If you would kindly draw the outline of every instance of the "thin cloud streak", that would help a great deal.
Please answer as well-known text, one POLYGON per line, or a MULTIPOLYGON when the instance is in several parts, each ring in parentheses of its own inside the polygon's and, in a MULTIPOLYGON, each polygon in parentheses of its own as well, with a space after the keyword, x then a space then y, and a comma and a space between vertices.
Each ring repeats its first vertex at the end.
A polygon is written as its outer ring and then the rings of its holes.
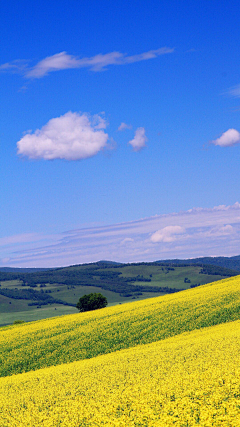
POLYGON ((28 61, 24 60, 16 60, 0 65, 0 72, 8 72, 12 73, 23 74, 26 72, 27 72, 28 66, 28 61))
POLYGON ((45 58, 32 67, 29 66, 29 62, 24 60, 16 60, 0 65, 0 71, 5 72, 18 73, 29 79, 41 78, 52 72, 69 69, 83 68, 87 68, 94 72, 99 72, 107 69, 108 66, 113 65, 124 65, 156 58, 162 55, 174 52, 174 48, 164 47, 157 49, 148 51, 143 53, 130 56, 126 54, 116 51, 105 54, 100 53, 92 57, 79 58, 78 56, 70 55, 65 51, 53 55, 45 58))
POLYGON ((11 236, 3 237, 0 238, 0 247, 8 246, 13 245, 29 243, 30 242, 31 243, 35 241, 38 241, 39 243, 40 235, 36 233, 27 233, 25 234, 15 235, 11 236))
POLYGON ((227 94, 234 97, 239 98, 240 98, 240 84, 236 85, 228 89, 229 90, 225 93, 227 94))
POLYGON ((43 243, 41 235, 38 242, 35 233, 31 243, 27 234, 27 241, 21 243, 21 238, 15 239, 18 244, 13 241, 8 240, 9 246, 0 248, 0 265, 4 266, 27 267, 53 267, 92 262, 104 259, 122 262, 130 262, 151 261, 168 258, 187 258, 203 256, 231 256, 239 254, 240 240, 240 206, 238 202, 231 206, 218 206, 210 209, 198 208, 183 212, 155 216, 121 224, 72 230, 55 235, 46 236, 43 243))

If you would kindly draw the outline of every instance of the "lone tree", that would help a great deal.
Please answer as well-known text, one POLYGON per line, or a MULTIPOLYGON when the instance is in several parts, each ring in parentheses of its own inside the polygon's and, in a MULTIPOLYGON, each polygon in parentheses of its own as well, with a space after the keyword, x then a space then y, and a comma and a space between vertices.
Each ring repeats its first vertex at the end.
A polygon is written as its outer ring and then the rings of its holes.
POLYGON ((107 298, 105 297, 100 293, 90 293, 90 294, 82 296, 79 300, 76 306, 80 312, 84 312, 98 309, 106 307, 108 302, 107 303, 107 298))

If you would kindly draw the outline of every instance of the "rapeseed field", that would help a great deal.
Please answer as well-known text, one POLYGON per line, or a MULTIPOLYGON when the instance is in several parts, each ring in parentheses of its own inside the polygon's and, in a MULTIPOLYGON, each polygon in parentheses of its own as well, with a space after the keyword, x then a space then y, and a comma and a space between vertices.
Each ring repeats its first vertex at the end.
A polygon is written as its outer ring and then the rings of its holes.
POLYGON ((49 366, 72 362, 77 360, 90 358, 109 353, 141 344, 145 344, 157 341, 192 330, 240 319, 240 276, 239 276, 177 293, 85 313, 63 316, 0 329, 0 376, 4 376, 43 368, 49 366))
POLYGON ((240 276, 170 295, 84 313, 2 328, 0 334, 0 427, 88 427, 92 426, 131 427, 213 427, 240 427, 240 276))
POLYGON ((47 427, 114 426, 183 427, 192 426, 211 427, 229 426, 236 427, 240 425, 240 320, 183 334, 154 343, 143 345, 90 359, 62 365, 0 379, 0 427, 33 427, 40 426, 47 427))

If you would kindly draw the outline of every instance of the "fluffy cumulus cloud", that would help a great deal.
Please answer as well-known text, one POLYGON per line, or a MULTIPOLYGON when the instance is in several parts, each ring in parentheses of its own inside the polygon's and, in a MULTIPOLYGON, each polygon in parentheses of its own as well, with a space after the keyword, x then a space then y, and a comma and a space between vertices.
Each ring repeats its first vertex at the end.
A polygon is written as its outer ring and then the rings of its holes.
POLYGON ((145 134, 145 130, 144 127, 139 127, 136 131, 133 140, 129 141, 129 143, 133 148, 133 150, 137 152, 141 150, 146 146, 147 138, 145 134))
POLYGON ((102 116, 96 115, 92 117, 86 114, 68 112, 64 115, 50 120, 47 124, 33 133, 29 132, 23 136, 21 140, 17 142, 18 155, 27 157, 30 159, 40 159, 51 160, 55 159, 78 160, 89 158, 95 155, 107 146, 108 135, 104 130, 106 127, 106 121, 102 116))
POLYGON ((104 70, 110 65, 122 65, 157 58, 158 56, 174 52, 174 48, 164 47, 155 50, 151 50, 143 53, 130 56, 120 52, 116 51, 105 54, 98 54, 92 57, 79 58, 79 57, 71 55, 64 51, 45 58, 37 63, 35 66, 30 67, 26 61, 22 60, 15 60, 9 63, 0 65, 0 71, 7 72, 18 72, 31 79, 37 78, 41 78, 51 72, 67 69, 80 68, 88 68, 92 71, 97 72, 104 70))
POLYGON ((231 234, 235 232, 234 227, 230 226, 232 225, 226 224, 228 225, 225 225, 221 227, 220 228, 219 230, 222 235, 226 235, 231 234))
POLYGON ((240 132, 239 132, 235 129, 230 129, 225 132, 218 138, 217 139, 212 141, 213 144, 219 146, 223 147, 232 146, 238 143, 240 143, 240 132))
POLYGON ((184 228, 180 226, 167 226, 159 230, 152 234, 151 239, 151 240, 153 243, 157 243, 161 242, 168 243, 174 242, 177 238, 178 235, 183 235, 185 232, 185 228, 184 228))

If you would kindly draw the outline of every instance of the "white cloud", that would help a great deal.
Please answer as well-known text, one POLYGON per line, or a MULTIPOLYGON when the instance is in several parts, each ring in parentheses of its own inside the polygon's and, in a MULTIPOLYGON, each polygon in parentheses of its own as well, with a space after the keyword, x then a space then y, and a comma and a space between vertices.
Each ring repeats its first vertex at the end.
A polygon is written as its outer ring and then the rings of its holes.
POLYGON ((107 146, 108 134, 103 131, 106 127, 106 122, 103 117, 96 115, 91 118, 89 115, 69 112, 64 115, 50 120, 47 124, 33 133, 29 132, 17 143, 18 155, 25 156, 31 159, 41 159, 50 160, 57 159, 76 160, 85 159, 94 156, 101 150, 107 146))
POLYGON ((23 73, 28 78, 40 78, 51 72, 67 69, 80 68, 88 68, 92 71, 98 72, 103 70, 110 65, 122 65, 157 58, 158 56, 174 52, 173 48, 165 47, 131 56, 116 51, 105 54, 98 54, 92 57, 79 58, 79 57, 68 54, 64 51, 45 58, 32 67, 27 67, 27 61, 17 60, 4 64, 0 65, 0 71, 16 72, 23 73))
POLYGON ((143 127, 139 127, 136 131, 133 140, 129 141, 129 143, 133 148, 133 150, 137 152, 144 148, 146 146, 147 138, 145 134, 145 130, 143 127))
POLYGON ((104 54, 98 54, 92 57, 79 58, 75 56, 69 55, 65 52, 62 52, 46 58, 41 61, 26 74, 27 77, 34 78, 38 78, 42 77, 52 71, 54 71, 71 68, 88 68, 92 71, 98 72, 104 70, 107 66, 112 65, 120 65, 142 61, 155 58, 161 55, 173 52, 173 49, 165 47, 156 50, 152 50, 141 54, 130 56, 117 51, 104 54))
POLYGON ((185 229, 183 227, 179 226, 167 226, 159 230, 152 234, 151 239, 152 242, 155 243, 163 242, 168 243, 175 241, 177 239, 177 235, 181 235, 185 233, 185 229))
POLYGON ((235 232, 236 231, 234 227, 229 224, 225 224, 227 225, 219 226, 206 227, 202 227, 197 231, 195 233, 195 238, 197 235, 199 239, 214 238, 224 238, 227 236, 233 235, 235 232))
POLYGON ((46 58, 36 64, 31 70, 26 73, 26 77, 33 78, 40 78, 49 73, 49 72, 67 69, 79 68, 79 60, 75 57, 71 55, 69 55, 65 52, 61 52, 59 53, 54 55, 46 58))
POLYGON ((213 144, 216 145, 223 147, 232 146, 238 143, 240 143, 240 132, 234 129, 230 129, 228 130, 222 134, 220 138, 216 138, 218 139, 212 141, 213 144))
POLYGON ((208 209, 200 208, 194 208, 188 211, 155 216, 130 222, 117 224, 76 229, 58 234, 33 236, 28 235, 24 236, 4 237, 0 245, 0 265, 4 266, 27 267, 53 267, 92 262, 104 259, 122 262, 135 262, 160 260, 178 258, 192 258, 204 256, 228 256, 239 255, 240 241, 240 203, 229 206, 223 205, 208 209), (154 237, 159 242, 153 242, 154 237))
POLYGON ((218 227, 214 227, 211 229, 210 229, 208 233, 209 237, 215 236, 218 237, 230 235, 234 233, 235 231, 234 227, 229 224, 218 227))
POLYGON ((226 235, 234 233, 235 230, 234 229, 230 224, 227 224, 227 225, 220 227, 219 231, 222 235, 226 235))
POLYGON ((118 127, 118 131, 123 131, 127 129, 132 129, 132 125, 129 125, 123 122, 122 122, 120 126, 118 127))

